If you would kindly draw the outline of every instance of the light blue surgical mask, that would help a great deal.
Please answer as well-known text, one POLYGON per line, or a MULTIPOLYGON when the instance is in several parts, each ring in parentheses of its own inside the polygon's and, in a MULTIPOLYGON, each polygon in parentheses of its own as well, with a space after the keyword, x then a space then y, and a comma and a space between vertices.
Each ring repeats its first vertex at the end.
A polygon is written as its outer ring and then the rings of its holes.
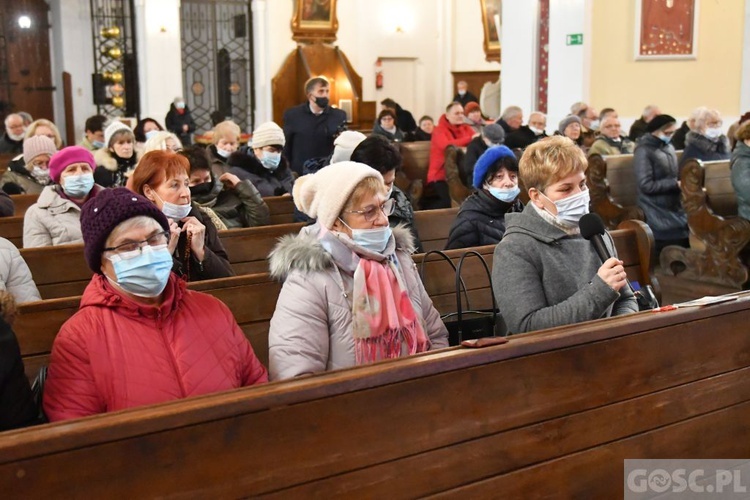
POLYGON ((232 153, 228 151, 221 149, 217 147, 216 150, 218 155, 222 157, 223 158, 228 158, 232 153))
MULTIPOLYGON (((556 206, 557 212, 556 216, 558 220, 568 223, 568 225, 577 225, 582 216, 589 213, 590 194, 588 188, 579 193, 557 201, 551 202, 556 206)), ((542 192, 541 194, 546 197, 542 192)))
POLYGON ((146 140, 148 140, 150 139, 160 132, 159 130, 152 130, 150 131, 145 133, 144 135, 146 140))
POLYGON ((105 145, 106 144, 102 141, 94 141, 91 143, 94 148, 99 149, 103 148, 105 145))
POLYGON ((517 198, 520 193, 520 189, 517 185, 516 187, 506 189, 493 187, 489 187, 488 190, 490 194, 499 200, 506 203, 511 203, 517 198))
POLYGON ((112 262, 117 279, 115 283, 128 293, 141 297, 155 297, 161 294, 166 286, 172 269, 173 261, 166 244, 157 246, 145 246, 141 248, 139 255, 131 258, 125 258, 117 253, 107 258, 112 262))
POLYGON ((260 160, 263 166, 267 169, 273 172, 277 169, 280 163, 281 157, 281 153, 276 153, 264 151, 260 160))
POLYGON ((162 202, 162 211, 166 217, 175 220, 181 220, 186 217, 187 217, 192 208, 190 203, 182 205, 179 205, 164 201, 155 191, 153 191, 154 195, 162 202))
POLYGON ((62 187, 65 194, 72 198, 85 198, 94 186, 94 178, 93 173, 83 173, 85 174, 65 176, 62 180, 62 187))
POLYGON ((659 136, 659 139, 665 143, 666 144, 670 144, 672 138, 671 136, 661 135, 663 136, 659 136))
POLYGON ((349 226, 343 220, 339 218, 340 221, 352 231, 352 239, 355 244, 369 251, 376 253, 382 253, 385 249, 391 237, 392 233, 390 226, 367 229, 354 229, 349 226))

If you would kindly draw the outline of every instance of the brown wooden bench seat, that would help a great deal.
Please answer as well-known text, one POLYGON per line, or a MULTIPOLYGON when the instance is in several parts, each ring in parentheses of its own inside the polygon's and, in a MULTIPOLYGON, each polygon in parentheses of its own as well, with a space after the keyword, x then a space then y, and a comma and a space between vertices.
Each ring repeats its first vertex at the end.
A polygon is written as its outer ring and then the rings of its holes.
POLYGON ((738 325, 750 323, 750 299, 743 297, 731 303, 655 314, 648 312, 514 336, 508 344, 484 349, 457 348, 345 370, 0 434, 0 486, 7 498, 42 498, 245 497, 265 495, 278 498, 394 497, 509 498, 617 498, 623 494, 623 459, 664 457, 697 458, 742 458, 750 451, 750 387, 750 337, 738 325))
POLYGON ((270 220, 270 224, 285 224, 294 222, 294 203, 291 196, 275 196, 271 197, 264 197, 263 199, 269 208, 270 220))
POLYGON ((451 228, 458 212, 459 208, 446 208, 448 209, 426 210, 414 211, 414 224, 425 252, 433 250, 441 250, 445 248, 451 228))
POLYGON ((37 202, 38 198, 38 194, 19 194, 15 195, 9 195, 13 202, 15 210, 14 215, 17 216, 24 216, 25 212, 29 207, 37 202))
POLYGON ((674 274, 673 270, 680 271, 678 277, 694 280, 704 281, 738 289, 746 286, 749 277, 747 263, 743 254, 747 251, 750 240, 750 221, 738 217, 736 197, 731 181, 731 172, 728 161, 702 162, 693 158, 684 163, 681 174, 682 203, 687 214, 691 237, 691 249, 673 246, 667 247, 662 251, 660 258, 662 272, 666 274, 674 274))
POLYGON ((276 244, 279 238, 285 235, 298 233, 307 223, 290 223, 220 231, 219 235, 230 259, 233 269, 237 275, 260 273, 268 271, 267 256, 276 244))
POLYGON ((0 236, 8 240, 20 249, 23 244, 23 224, 24 216, 15 215, 10 217, 0 217, 0 236))
MULTIPOLYGON (((281 284, 270 279, 267 273, 249 275, 190 283, 189 288, 214 295, 227 305, 250 340, 260 360, 266 364, 268 352, 268 325, 273 314, 281 284)), ((64 322, 77 311, 80 297, 47 300, 20 305, 14 329, 18 337, 22 355, 26 364, 26 372, 31 378, 38 372, 38 368, 47 362, 54 338, 64 322)), ((651 284, 660 299, 659 285, 653 275, 653 238, 647 226, 639 221, 627 221, 620 230, 611 232, 619 257, 623 261, 630 280, 637 281, 643 286, 651 284)), ((442 315, 456 311, 455 294, 455 275, 447 263, 436 256, 430 256, 425 266, 425 287, 437 309, 442 315)), ((471 305, 475 308, 491 308, 488 282, 483 268, 476 258, 467 259, 463 275, 471 305)), ((492 246, 476 247, 491 269, 494 250, 492 246)), ((467 249, 458 249, 445 252, 455 263, 467 249)), ((423 259, 423 255, 415 255, 414 260, 419 266, 423 259)))
POLYGON ((604 157, 598 154, 594 154, 588 157, 587 183, 590 189, 591 205, 592 211, 600 215, 608 228, 612 229, 625 220, 637 219, 645 221, 645 216, 642 209, 637 205, 637 193, 636 180, 632 165, 633 159, 633 154, 608 156, 604 157))

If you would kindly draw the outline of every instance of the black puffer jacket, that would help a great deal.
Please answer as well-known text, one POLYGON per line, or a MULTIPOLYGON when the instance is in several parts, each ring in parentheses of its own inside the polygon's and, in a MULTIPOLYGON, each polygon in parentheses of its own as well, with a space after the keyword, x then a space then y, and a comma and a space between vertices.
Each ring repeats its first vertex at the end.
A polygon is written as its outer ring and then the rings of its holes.
POLYGON ((282 156, 280 164, 275 171, 271 171, 265 168, 256 156, 249 149, 247 154, 240 152, 233 153, 229 158, 227 162, 230 167, 228 171, 241 179, 250 181, 260 193, 262 197, 279 196, 292 193, 292 188, 294 181, 289 165, 286 159, 282 156))
POLYGON ((501 240, 505 232, 505 213, 523 211, 523 204, 517 199, 512 203, 501 202, 483 189, 474 193, 463 202, 451 229, 445 249, 454 249, 496 244, 501 240))
POLYGON ((24 372, 24 367, 18 342, 12 329, 4 320, 0 318, 0 431, 23 427, 37 423, 37 413, 29 383, 24 372))
POLYGON ((412 235, 414 239, 414 245, 416 253, 423 253, 423 248, 414 224, 414 211, 411 202, 406 194, 394 184, 390 198, 394 200, 395 204, 393 212, 389 217, 389 224, 392 228, 401 224, 405 225, 412 235))
POLYGON ((725 135, 722 135, 715 140, 712 140, 705 136, 692 131, 689 131, 686 136, 685 147, 680 162, 680 169, 687 160, 694 158, 703 161, 710 161, 727 160, 731 158, 731 152, 728 139, 725 135))

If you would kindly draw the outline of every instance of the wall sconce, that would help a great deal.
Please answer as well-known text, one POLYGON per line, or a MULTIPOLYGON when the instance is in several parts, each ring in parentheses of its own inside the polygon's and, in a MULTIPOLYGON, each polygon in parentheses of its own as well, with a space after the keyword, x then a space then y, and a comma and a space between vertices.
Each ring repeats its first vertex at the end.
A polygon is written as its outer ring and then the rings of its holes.
POLYGON ((20 15, 18 19, 18 24, 21 29, 27 29, 31 28, 31 24, 32 24, 31 18, 27 15, 20 15))
POLYGON ((100 35, 102 38, 109 39, 119 38, 121 33, 119 26, 112 26, 110 27, 103 27, 100 31, 100 35))

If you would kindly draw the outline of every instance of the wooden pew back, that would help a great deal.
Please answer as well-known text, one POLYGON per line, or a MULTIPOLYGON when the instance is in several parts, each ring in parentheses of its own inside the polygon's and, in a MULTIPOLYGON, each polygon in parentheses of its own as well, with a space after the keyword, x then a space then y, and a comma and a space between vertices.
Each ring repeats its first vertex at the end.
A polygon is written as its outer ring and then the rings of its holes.
POLYGON ((611 498, 623 494, 623 459, 674 455, 682 458, 745 457, 750 453, 750 441, 740 438, 750 432, 750 336, 735 326, 750 321, 750 300, 744 298, 708 308, 684 309, 661 314, 645 313, 514 336, 507 345, 483 349, 457 348, 335 372, 18 431, 0 435, 0 485, 19 498, 70 497, 107 498, 115 495, 129 498, 174 496, 243 497, 266 495, 288 498, 333 497, 489 497, 528 498, 532 497, 611 498))
POLYGON ((0 237, 6 238, 18 248, 23 247, 23 224, 24 216, 15 215, 10 217, 4 217, 0 218, 0 237))
POLYGON ((25 212, 29 207, 37 202, 39 194, 16 194, 10 196, 14 204, 15 211, 14 214, 16 216, 24 216, 25 212))
POLYGON ((274 196, 272 197, 264 197, 263 199, 269 208, 270 222, 272 225, 294 223, 294 203, 291 196, 274 196))
POLYGON ((298 233, 305 223, 290 223, 229 230, 219 232, 221 240, 230 258, 230 262, 237 275, 261 273, 268 271, 267 256, 276 244, 279 238, 285 235, 298 233))
POLYGON ((398 145, 402 156, 402 170, 410 180, 421 180, 426 184, 427 171, 429 165, 430 145, 431 141, 420 141, 416 142, 403 142, 398 145))
POLYGON ((450 208, 446 209, 428 210, 414 212, 414 224, 423 246, 425 252, 433 250, 441 250, 445 248, 451 228, 458 212, 459 208, 450 208))
POLYGON ((737 216, 737 203, 736 194, 731 182, 731 171, 728 160, 722 161, 703 162, 704 174, 704 187, 706 191, 706 197, 708 205, 714 214, 726 217, 730 217, 737 216))

